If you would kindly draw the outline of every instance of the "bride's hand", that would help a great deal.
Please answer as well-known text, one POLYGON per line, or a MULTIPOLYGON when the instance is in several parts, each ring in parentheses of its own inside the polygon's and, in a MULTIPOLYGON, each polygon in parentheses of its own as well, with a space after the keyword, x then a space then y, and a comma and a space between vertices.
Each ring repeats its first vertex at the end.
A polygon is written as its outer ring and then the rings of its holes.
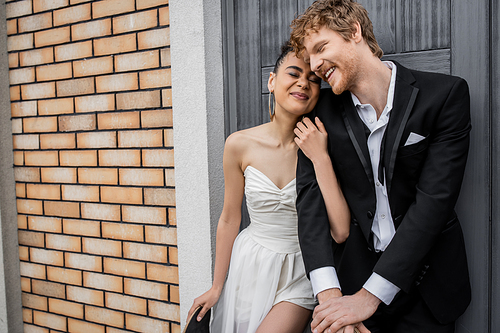
POLYGON ((327 132, 323 124, 318 117, 315 117, 315 121, 316 125, 312 123, 312 122, 309 118, 305 117, 302 122, 298 122, 294 131, 296 138, 294 139, 296 143, 306 156, 314 163, 323 157, 328 156, 327 149, 327 132))
POLYGON ((199 306, 203 307, 198 316, 197 321, 201 320, 209 309, 213 307, 218 300, 220 296, 220 291, 215 290, 212 286, 212 288, 194 300, 193 304, 188 313, 188 318, 190 318, 192 314, 199 306))

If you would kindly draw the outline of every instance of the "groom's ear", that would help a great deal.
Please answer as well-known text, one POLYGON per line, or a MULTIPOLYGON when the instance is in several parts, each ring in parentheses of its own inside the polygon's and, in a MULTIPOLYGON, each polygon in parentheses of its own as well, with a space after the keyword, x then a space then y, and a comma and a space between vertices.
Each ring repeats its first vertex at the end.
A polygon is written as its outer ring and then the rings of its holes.
POLYGON ((274 91, 275 77, 276 77, 275 73, 271 72, 270 73, 268 81, 268 88, 269 92, 273 92, 274 91))

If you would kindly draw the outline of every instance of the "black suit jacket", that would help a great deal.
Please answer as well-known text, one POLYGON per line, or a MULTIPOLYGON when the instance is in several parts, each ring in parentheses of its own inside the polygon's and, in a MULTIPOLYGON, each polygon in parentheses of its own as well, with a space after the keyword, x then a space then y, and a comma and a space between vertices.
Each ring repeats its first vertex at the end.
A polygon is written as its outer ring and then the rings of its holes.
POLYGON ((374 252, 371 228, 376 207, 375 184, 368 149, 365 127, 356 110, 349 91, 335 96, 330 89, 322 90, 320 99, 310 117, 318 116, 324 123, 329 135, 329 152, 334 168, 351 211, 350 235, 345 243, 338 245, 331 238, 326 210, 311 162, 299 151, 297 174, 297 208, 299 220, 299 238, 307 272, 326 266, 335 266, 344 294, 352 294, 359 290, 374 271, 408 293, 413 288, 417 288, 434 315, 440 322, 447 323, 457 319, 465 310, 470 301, 470 287, 463 235, 454 209, 460 190, 468 153, 470 125, 468 86, 463 79, 446 75, 414 71, 397 64, 397 72, 394 102, 382 145, 381 156, 392 217, 396 228, 396 234, 382 256, 374 252), (404 146, 411 131, 426 138, 415 144, 404 146))

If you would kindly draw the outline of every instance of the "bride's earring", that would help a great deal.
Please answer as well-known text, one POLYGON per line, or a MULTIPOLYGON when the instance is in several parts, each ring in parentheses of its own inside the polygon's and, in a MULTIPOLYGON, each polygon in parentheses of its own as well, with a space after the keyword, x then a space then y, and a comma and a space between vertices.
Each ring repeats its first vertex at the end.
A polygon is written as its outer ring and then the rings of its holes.
POLYGON ((275 100, 273 92, 270 92, 269 95, 268 103, 269 105, 269 110, 270 120, 272 121, 274 117, 275 111, 275 100))

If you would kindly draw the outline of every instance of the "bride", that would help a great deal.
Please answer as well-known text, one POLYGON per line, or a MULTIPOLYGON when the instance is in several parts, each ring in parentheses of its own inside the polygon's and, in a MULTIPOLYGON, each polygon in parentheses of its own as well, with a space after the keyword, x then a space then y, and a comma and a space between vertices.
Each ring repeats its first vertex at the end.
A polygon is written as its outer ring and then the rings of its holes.
POLYGON ((198 316, 198 322, 215 304, 211 329, 212 333, 302 332, 309 320, 316 303, 310 283, 306 276, 298 241, 297 226, 295 178, 297 155, 299 146, 314 164, 316 176, 327 208, 332 236, 338 244, 346 240, 349 232, 350 213, 339 186, 330 160, 327 153, 327 134, 319 119, 315 119, 316 126, 302 115, 310 112, 318 100, 321 80, 302 59, 296 58, 288 42, 282 48, 282 52, 268 80, 270 98, 274 95, 275 102, 270 100, 270 112, 271 122, 234 133, 226 139, 223 161, 225 184, 225 193, 223 210, 217 227, 215 267, 213 285, 207 292, 195 299, 187 317, 190 317, 199 306, 203 307, 198 316), (241 220, 241 205, 244 193, 251 221, 247 228, 238 234, 241 220))

